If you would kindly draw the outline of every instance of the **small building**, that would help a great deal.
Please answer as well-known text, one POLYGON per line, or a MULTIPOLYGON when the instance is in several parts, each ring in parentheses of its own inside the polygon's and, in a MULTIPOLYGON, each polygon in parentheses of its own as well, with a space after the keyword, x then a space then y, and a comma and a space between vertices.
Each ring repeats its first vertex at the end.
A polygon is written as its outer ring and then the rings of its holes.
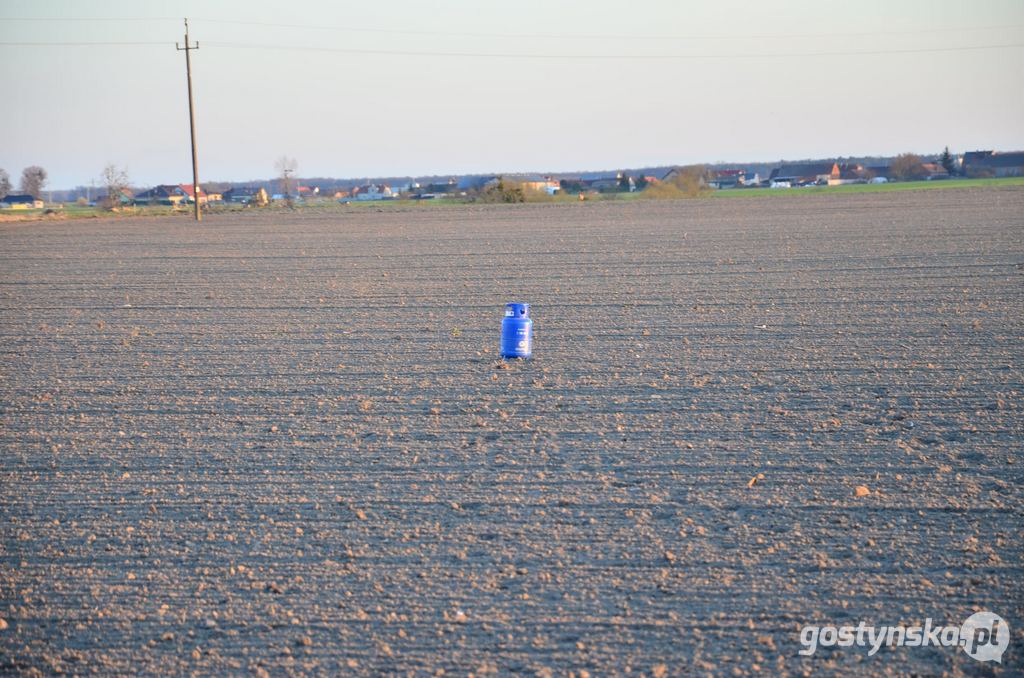
POLYGON ((153 188, 143 191, 135 195, 135 204, 160 205, 168 205, 176 207, 186 201, 186 194, 179 185, 159 185, 153 188))
POLYGON ((353 188, 352 195, 355 200, 364 201, 393 199, 395 196, 390 186, 386 184, 367 184, 353 188))
MULTIPOLYGON (((184 194, 187 202, 191 203, 195 203, 194 188, 192 184, 181 184, 179 187, 184 194)), ((199 204, 203 205, 208 203, 209 199, 208 195, 201 185, 198 187, 199 195, 199 204)))
POLYGON ((521 180, 517 178, 513 178, 514 181, 520 181, 521 185, 524 190, 529 190, 548 193, 550 196, 561 190, 560 182, 549 177, 533 176, 529 176, 521 180))
POLYGON ((506 175, 501 178, 504 184, 518 187, 525 191, 542 192, 552 195, 560 191, 561 187, 560 182, 550 177, 527 174, 522 175, 506 175))
POLYGON ((950 178, 949 172, 939 163, 933 162, 924 162, 920 165, 923 171, 923 176, 925 180, 942 180, 950 178))
POLYGON ((267 205, 269 202, 269 196, 266 190, 261 187, 234 187, 223 192, 222 199, 227 202, 235 204, 241 204, 245 205, 252 204, 259 206, 267 205))
POLYGON ((603 193, 615 192, 622 189, 621 183, 622 179, 621 175, 613 176, 602 176, 594 178, 584 178, 579 181, 584 190, 586 190, 603 193))
POLYGON ((42 209, 44 206, 44 201, 27 194, 10 194, 0 200, 0 207, 8 209, 42 209))
POLYGON ((837 164, 833 162, 823 163, 805 163, 783 164, 771 171, 769 181, 775 183, 788 183, 792 185, 826 184, 832 176, 837 164))
POLYGON ((134 195, 131 190, 125 188, 118 191, 112 196, 108 194, 97 198, 96 204, 109 209, 131 206, 135 203, 134 195))
MULTIPOLYGON (((459 178, 457 184, 457 188, 462 191, 481 190, 491 186, 496 185, 499 179, 498 175, 474 175, 472 176, 464 176, 459 178)), ((415 190, 419 188, 419 184, 414 184, 411 190, 415 190)))
POLYGON ((411 180, 399 185, 392 185, 392 193, 396 195, 409 195, 414 194, 421 189, 420 183, 411 180))
POLYGON ((867 179, 864 174, 864 169, 863 165, 850 163, 835 163, 827 183, 830 186, 836 186, 848 184, 867 183, 867 179))
POLYGON ((707 183, 709 187, 719 189, 734 188, 741 183, 746 173, 744 169, 726 169, 720 170, 712 171, 707 183))
MULTIPOLYGON (((417 194, 429 193, 438 194, 455 194, 460 193, 460 181, 453 177, 445 181, 438 181, 427 183, 427 185, 420 188, 414 189, 417 194)), ((391 187, 392 196, 396 196, 403 190, 398 187, 391 187)))
POLYGON ((1024 176, 1024 151, 1002 152, 990 150, 988 151, 975 151, 965 153, 960 161, 962 173, 968 176, 981 177, 989 176, 994 177, 1011 177, 1024 176))
POLYGON ((666 183, 677 182, 681 177, 685 178, 688 182, 695 181, 702 188, 710 187, 709 181, 714 171, 710 171, 702 165, 691 165, 689 166, 678 166, 671 168, 662 176, 661 181, 666 183))

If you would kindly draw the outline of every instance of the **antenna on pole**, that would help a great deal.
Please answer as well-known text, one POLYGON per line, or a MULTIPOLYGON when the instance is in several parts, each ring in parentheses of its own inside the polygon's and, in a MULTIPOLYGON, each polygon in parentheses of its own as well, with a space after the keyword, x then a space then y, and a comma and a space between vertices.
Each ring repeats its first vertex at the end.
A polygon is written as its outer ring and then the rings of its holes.
POLYGON ((185 30, 184 47, 179 46, 176 41, 176 49, 185 52, 190 126, 193 181, 194 215, 196 221, 201 221, 200 196, 197 155, 194 108, 190 58, 190 51, 199 49, 198 42, 190 45, 188 19, 184 18, 185 30))

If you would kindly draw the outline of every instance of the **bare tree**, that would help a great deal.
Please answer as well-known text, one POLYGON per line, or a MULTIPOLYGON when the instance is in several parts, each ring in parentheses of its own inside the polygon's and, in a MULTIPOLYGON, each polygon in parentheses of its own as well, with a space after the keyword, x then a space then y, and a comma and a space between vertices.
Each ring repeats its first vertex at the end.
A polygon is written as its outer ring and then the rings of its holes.
POLYGON ((101 176, 102 181, 106 188, 107 192, 106 202, 103 206, 109 209, 115 209, 120 205, 123 193, 129 188, 129 181, 127 172, 113 164, 109 164, 103 168, 101 176))
POLYGON ((292 208, 294 204, 294 200, 291 194, 291 175, 293 175, 297 167, 296 159, 283 155, 275 163, 275 168, 278 174, 286 204, 292 208))
POLYGON ((42 167, 36 166, 31 166, 24 169, 22 175, 20 185, 20 190, 38 200, 42 198, 42 190, 46 183, 47 179, 47 173, 42 167))
POLYGON ((708 183, 711 174, 704 165, 692 165, 679 167, 667 178, 661 181, 647 184, 643 192, 644 197, 656 199, 695 198, 706 195, 710 190, 708 183))
POLYGON ((912 153, 905 153, 896 157, 892 162, 890 166, 890 172, 893 178, 902 181, 909 181, 923 179, 926 173, 920 157, 912 153))
POLYGON ((673 181, 686 197, 698 197, 704 194, 708 191, 708 185, 709 171, 702 165, 694 165, 681 168, 673 181))
POLYGON ((11 185, 9 174, 4 169, 0 169, 0 200, 10 193, 11 185))

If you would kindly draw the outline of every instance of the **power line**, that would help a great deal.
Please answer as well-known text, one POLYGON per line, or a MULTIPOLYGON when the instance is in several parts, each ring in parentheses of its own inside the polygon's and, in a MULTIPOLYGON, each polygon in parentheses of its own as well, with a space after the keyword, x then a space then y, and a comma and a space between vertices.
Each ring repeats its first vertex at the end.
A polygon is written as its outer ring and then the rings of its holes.
POLYGON ((804 38, 859 37, 890 35, 896 36, 903 35, 945 33, 954 32, 958 33, 994 30, 1008 30, 1024 28, 1024 25, 1000 25, 972 27, 918 29, 906 31, 881 31, 793 34, 728 34, 710 35, 704 34, 668 35, 577 34, 555 33, 515 33, 459 32, 374 28, 347 26, 332 26, 267 22, 227 19, 200 19, 195 21, 211 23, 258 26, 272 28, 287 28, 347 32, 362 32, 384 34, 487 38, 571 39, 628 40, 706 40, 779 38, 783 39, 804 38))
POLYGON ((7 41, 0 41, 0 46, 35 47, 49 47, 53 46, 66 47, 97 46, 166 46, 173 43, 166 41, 155 41, 143 42, 139 41, 131 42, 110 41, 90 42, 61 42, 49 41, 45 42, 7 41))
MULTIPOLYGON (((809 57, 892 55, 904 54, 957 52, 1015 48, 1024 47, 1024 43, 895 49, 819 51, 738 53, 733 52, 713 54, 572 54, 493 52, 463 52, 345 48, 210 41, 205 41, 206 45, 235 49, 302 51, 327 53, 456 58, 479 58, 557 60, 676 60, 800 58, 809 57)), ((172 43, 164 41, 135 42, 99 41, 92 42, 78 41, 0 41, 0 46, 15 47, 78 47, 101 46, 166 46, 172 43)))
POLYGON ((475 52, 447 52, 400 50, 379 50, 352 48, 338 48, 307 46, 297 46, 207 41, 207 45, 238 49, 264 49, 352 54, 461 58, 495 58, 556 60, 560 59, 579 60, 692 60, 715 59, 756 59, 843 56, 859 56, 970 51, 1024 47, 1024 43, 993 45, 873 50, 803 52, 775 52, 753 53, 645 55, 627 54, 564 54, 475 52))
MULTIPOLYGON (((719 40, 823 38, 844 37, 894 36, 945 33, 960 33, 996 30, 1015 30, 1024 28, 1024 24, 934 28, 899 31, 874 31, 817 33, 739 34, 735 33, 714 35, 700 34, 667 35, 663 34, 646 35, 602 34, 467 32, 380 28, 371 27, 284 23, 234 19, 194 18, 193 22, 278 28, 363 33, 452 37, 530 39, 585 39, 608 40, 719 40)), ((0 21, 43 22, 136 22, 179 21, 181 17, 2 17, 0 21)))
POLYGON ((61 21, 66 22, 137 22, 160 21, 180 21, 180 17, 70 17, 62 16, 60 17, 0 17, 0 21, 37 22, 41 22, 48 23, 61 21))

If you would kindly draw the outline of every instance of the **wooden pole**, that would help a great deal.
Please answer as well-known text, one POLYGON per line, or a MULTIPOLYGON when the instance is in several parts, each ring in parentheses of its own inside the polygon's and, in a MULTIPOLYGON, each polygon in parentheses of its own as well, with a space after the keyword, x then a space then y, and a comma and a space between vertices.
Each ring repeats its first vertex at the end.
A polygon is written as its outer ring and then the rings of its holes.
POLYGON ((191 150, 193 177, 194 217, 197 222, 202 220, 200 204, 200 190, 198 174, 198 167, 193 94, 190 58, 190 51, 199 49, 198 41, 193 46, 189 43, 188 20, 184 20, 185 26, 184 47, 176 45, 176 49, 185 52, 189 111, 189 116, 191 143, 191 150))

